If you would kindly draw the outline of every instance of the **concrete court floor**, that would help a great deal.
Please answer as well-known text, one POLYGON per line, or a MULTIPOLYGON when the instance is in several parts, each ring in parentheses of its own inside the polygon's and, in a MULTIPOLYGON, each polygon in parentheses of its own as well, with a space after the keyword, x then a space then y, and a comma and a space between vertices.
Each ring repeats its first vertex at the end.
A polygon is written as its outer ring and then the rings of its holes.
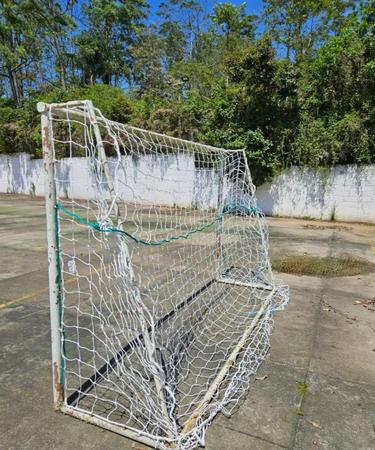
MULTIPOLYGON (((302 449, 375 450, 375 312, 367 309, 355 301, 374 298, 375 275, 371 273, 366 275, 328 279, 280 274, 280 278, 289 285, 291 290, 290 303, 287 310, 276 315, 270 354, 258 373, 258 377, 238 411, 229 419, 219 415, 208 430, 206 450, 255 450, 302 449), (303 396, 297 387, 305 382, 307 388, 303 396)), ((2 195, 0 202, 0 448, 21 450, 32 449, 96 449, 143 449, 144 447, 120 436, 53 411, 52 404, 49 321, 44 209, 42 201, 2 195)), ((347 255, 363 257, 375 263, 375 226, 339 224, 275 218, 269 219, 271 252, 276 255, 298 254, 321 255, 347 255)))

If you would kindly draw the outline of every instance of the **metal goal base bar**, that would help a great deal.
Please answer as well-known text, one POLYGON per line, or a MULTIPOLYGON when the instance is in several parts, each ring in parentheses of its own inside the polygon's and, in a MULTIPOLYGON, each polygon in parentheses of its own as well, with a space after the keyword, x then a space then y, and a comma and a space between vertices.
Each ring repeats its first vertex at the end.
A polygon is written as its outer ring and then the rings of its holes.
POLYGON ((265 284, 264 283, 250 282, 243 282, 227 277, 218 277, 216 281, 223 283, 241 286, 257 288, 257 289, 261 289, 270 291, 274 289, 274 286, 265 284))
POLYGON ((156 449, 160 447, 161 442, 172 449, 177 448, 175 444, 172 440, 167 438, 157 439, 154 438, 149 434, 138 431, 126 426, 121 426, 112 422, 107 421, 91 414, 80 411, 70 406, 63 405, 59 409, 62 413, 79 419, 87 423, 89 423, 118 434, 156 449))

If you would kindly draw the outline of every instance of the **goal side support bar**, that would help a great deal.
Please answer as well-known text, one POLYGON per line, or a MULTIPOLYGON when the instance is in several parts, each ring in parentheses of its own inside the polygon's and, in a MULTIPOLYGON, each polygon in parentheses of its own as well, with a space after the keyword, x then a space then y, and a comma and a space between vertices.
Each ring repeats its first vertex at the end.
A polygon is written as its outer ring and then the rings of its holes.
POLYGON ((54 153, 51 121, 49 115, 49 111, 44 111, 41 116, 42 140, 44 164, 45 186, 46 217, 49 273, 49 296, 50 310, 51 332, 52 358, 53 395, 55 409, 59 409, 64 399, 63 376, 62 343, 61 317, 60 278, 58 271, 59 258, 56 213, 56 190, 54 174, 54 153))
POLYGON ((170 449, 177 448, 173 440, 173 439, 165 437, 158 439, 148 433, 136 430, 126 425, 122 426, 112 422, 107 421, 89 413, 80 411, 69 406, 63 405, 60 409, 61 412, 68 415, 79 419, 86 422, 128 438, 153 448, 158 448, 161 442, 165 443, 170 449))
POLYGON ((244 282, 240 281, 227 277, 221 277, 217 278, 217 281, 222 283, 241 286, 253 288, 266 290, 270 291, 275 288, 274 287, 274 286, 257 282, 244 282))

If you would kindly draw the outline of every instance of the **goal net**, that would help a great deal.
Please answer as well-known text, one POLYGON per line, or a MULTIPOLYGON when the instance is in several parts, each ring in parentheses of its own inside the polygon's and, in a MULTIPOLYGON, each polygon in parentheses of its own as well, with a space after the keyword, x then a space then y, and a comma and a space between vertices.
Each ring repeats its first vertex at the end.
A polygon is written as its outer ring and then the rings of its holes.
POLYGON ((248 388, 252 378, 267 354, 274 312, 284 308, 288 299, 288 288, 275 282, 268 254, 268 235, 264 218, 256 203, 255 190, 243 150, 225 150, 143 130, 108 120, 88 100, 61 104, 40 104, 46 176, 46 195, 55 405, 64 412, 158 448, 188 450, 204 444, 207 427, 218 412, 230 414, 248 388))

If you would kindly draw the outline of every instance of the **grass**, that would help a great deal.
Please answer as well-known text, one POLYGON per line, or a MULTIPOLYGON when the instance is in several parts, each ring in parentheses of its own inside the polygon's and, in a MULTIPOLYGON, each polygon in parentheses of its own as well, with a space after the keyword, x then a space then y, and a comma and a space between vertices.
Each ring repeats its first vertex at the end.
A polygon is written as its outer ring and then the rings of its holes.
POLYGON ((299 401, 296 408, 296 414, 301 416, 305 415, 304 414, 302 407, 302 403, 304 398, 307 393, 308 387, 305 381, 303 380, 298 380, 296 381, 297 385, 297 392, 299 397, 299 401))
POLYGON ((273 269, 279 272, 301 275, 317 276, 322 277, 333 277, 352 276, 375 271, 375 265, 361 259, 347 258, 325 257, 302 256, 296 255, 297 256, 276 257, 272 259, 272 265, 273 269))

